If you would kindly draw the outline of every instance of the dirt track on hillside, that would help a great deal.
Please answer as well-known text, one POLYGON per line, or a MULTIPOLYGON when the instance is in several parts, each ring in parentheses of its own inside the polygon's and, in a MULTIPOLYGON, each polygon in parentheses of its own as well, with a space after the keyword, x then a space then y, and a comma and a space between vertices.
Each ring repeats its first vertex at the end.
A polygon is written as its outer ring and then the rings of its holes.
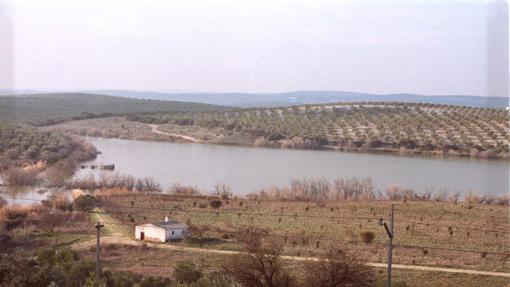
POLYGON ((151 130, 153 133, 170 136, 171 137, 177 138, 197 143, 201 142, 201 141, 197 139, 190 136, 189 136, 178 134, 169 133, 158 130, 158 128, 159 126, 154 124, 150 124, 151 130))

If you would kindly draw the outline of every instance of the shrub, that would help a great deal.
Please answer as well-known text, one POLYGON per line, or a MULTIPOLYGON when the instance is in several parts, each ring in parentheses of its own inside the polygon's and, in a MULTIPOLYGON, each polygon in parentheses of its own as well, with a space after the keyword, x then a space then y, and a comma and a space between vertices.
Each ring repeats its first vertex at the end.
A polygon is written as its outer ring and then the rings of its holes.
POLYGON ((13 148, 12 149, 8 149, 5 153, 5 157, 9 159, 13 160, 17 159, 20 155, 20 153, 17 149, 13 148))
POLYGON ((47 200, 43 200, 41 203, 45 206, 50 208, 57 209, 63 211, 71 211, 72 209, 72 205, 69 201, 67 197, 62 194, 54 193, 49 196, 47 200))
MULTIPOLYGON (((244 287, 287 287, 296 286, 296 283, 282 263, 281 259, 281 255, 284 249, 284 244, 280 241, 264 241, 262 237, 255 235, 245 242, 245 253, 233 256, 230 260, 224 262, 223 269, 224 273, 232 277, 244 287)), ((315 286, 313 285, 305 285, 308 286, 315 286)))
POLYGON ((228 184, 216 184, 214 188, 214 190, 213 194, 220 197, 224 200, 228 200, 232 195, 231 188, 228 184))
POLYGON ((469 192, 464 198, 464 202, 470 204, 480 204, 483 202, 483 198, 480 196, 472 192, 469 192))
POLYGON ((202 277, 202 273, 201 269, 196 266, 193 262, 188 261, 178 262, 172 275, 174 276, 176 281, 186 283, 192 283, 196 282, 202 277))
POLYGON ((121 272, 117 272, 110 274, 108 274, 109 279, 108 280, 108 286, 117 287, 131 286, 133 283, 137 283, 141 281, 142 280, 142 276, 137 274, 129 273, 131 272, 119 271, 121 272))
MULTIPOLYGON (((35 258, 23 256, 17 256, 4 254, 0 254, 0 286, 58 286, 65 287, 84 286, 97 287, 101 286, 116 287, 134 286, 145 287, 159 287, 182 286, 180 285, 171 285, 170 279, 147 276, 146 277, 128 272, 116 272, 108 271, 102 272, 100 279, 96 282, 95 273, 95 265, 93 261, 81 259, 77 252, 67 249, 55 249, 40 249, 35 258)), ((220 282, 215 285, 190 285, 183 283, 182 287, 230 286, 236 286, 221 283, 229 283, 225 280, 221 281, 216 281, 212 280, 211 282, 220 282)))
POLYGON ((5 208, 1 210, 0 218, 4 227, 5 230, 11 230, 16 228, 24 223, 28 215, 28 211, 26 208, 14 207, 8 207, 10 208, 5 208))
POLYGON ((506 194, 505 195, 501 195, 496 198, 495 203, 495 204, 503 206, 509 206, 510 204, 510 195, 506 194))
POLYGON ((361 232, 360 236, 361 236, 362 241, 367 244, 368 244, 372 243, 375 237, 375 236, 374 232, 368 231, 363 231, 365 232, 361 232))
MULTIPOLYGON (((203 277, 198 281, 194 284, 186 285, 181 286, 183 287, 243 287, 232 280, 231 278, 222 274, 216 273, 212 273, 203 277)), ((182 287, 178 285, 174 287, 182 287)))
POLYGON ((90 211, 95 207, 97 203, 96 198, 90 195, 81 195, 74 200, 73 204, 73 208, 79 211, 88 212, 90 211))
POLYGON ((146 277, 140 282, 139 286, 142 287, 165 287, 170 286, 170 280, 166 278, 162 278, 149 276, 150 277, 146 277))
POLYGON ((222 205, 223 204, 221 200, 215 199, 214 199, 210 201, 209 204, 211 207, 211 208, 215 209, 219 209, 222 205))
POLYGON ((24 169, 22 168, 11 168, 6 171, 2 174, 2 178, 7 185, 32 185, 36 184, 39 180, 37 176, 41 170, 37 168, 24 169))
POLYGON ((147 191, 148 192, 161 192, 162 190, 161 185, 158 183, 153 179, 149 177, 148 177, 141 179, 137 179, 134 188, 138 191, 143 192, 147 191))
POLYGON ((173 185, 172 185, 168 191, 169 193, 177 195, 188 196, 196 195, 200 194, 200 190, 198 188, 191 186, 184 186, 178 183, 177 183, 173 185))
POLYGON ((337 246, 329 246, 320 257, 319 262, 310 262, 305 265, 306 272, 305 273, 304 286, 330 287, 331 286, 347 286, 366 287, 373 286, 375 280, 375 276, 372 269, 368 266, 356 255, 350 254, 345 252, 337 246))
POLYGON ((38 214, 36 220, 38 223, 37 225, 43 230, 50 233, 54 232, 55 228, 60 225, 64 224, 69 218, 68 213, 65 212, 58 209, 53 210, 45 209, 38 214))

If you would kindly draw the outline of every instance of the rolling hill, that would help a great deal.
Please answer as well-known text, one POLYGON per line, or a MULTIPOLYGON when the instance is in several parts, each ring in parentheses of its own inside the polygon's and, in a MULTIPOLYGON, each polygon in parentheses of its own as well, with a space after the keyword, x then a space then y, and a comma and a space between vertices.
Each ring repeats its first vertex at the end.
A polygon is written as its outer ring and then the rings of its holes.
POLYGON ((136 113, 172 112, 181 111, 208 111, 226 109, 224 107, 207 104, 172 101, 166 101, 146 99, 137 99, 94 94, 76 93, 51 93, 46 94, 31 94, 0 96, 0 120, 5 120, 28 123, 36 125, 45 125, 75 119, 79 119, 108 116, 113 115, 124 115, 136 113))
POLYGON ((498 108, 503 109, 509 105, 509 98, 499 97, 469 96, 463 95, 438 95, 434 96, 405 93, 393 94, 377 94, 337 91, 301 91, 281 93, 178 93, 130 91, 118 90, 101 90, 90 92, 115 96, 119 96, 142 99, 152 99, 203 103, 219 105, 241 107, 266 107, 287 106, 305 104, 318 104, 348 102, 393 102, 437 104, 469 106, 483 108, 498 108))

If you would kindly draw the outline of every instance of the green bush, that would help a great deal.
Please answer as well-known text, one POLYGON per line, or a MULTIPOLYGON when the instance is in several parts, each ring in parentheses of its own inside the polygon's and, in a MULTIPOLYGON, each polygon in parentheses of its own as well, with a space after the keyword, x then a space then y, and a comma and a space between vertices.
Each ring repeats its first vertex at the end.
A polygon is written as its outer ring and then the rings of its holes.
POLYGON ((372 243, 375 237, 375 236, 374 232, 368 231, 363 231, 365 232, 361 232, 360 236, 361 236, 362 241, 367 244, 368 244, 372 243))
POLYGON ((220 200, 216 199, 209 201, 209 205, 214 209, 218 209, 222 206, 223 202, 220 200))
POLYGON ((88 212, 90 211, 95 207, 97 203, 96 198, 90 195, 81 195, 74 200, 73 204, 73 208, 79 211, 88 212))
POLYGON ((147 287, 171 287, 171 280, 167 278, 163 278, 147 276, 147 277, 127 272, 115 272, 107 271, 102 273, 99 281, 96 281, 95 272, 95 263, 90 260, 83 260, 76 251, 65 249, 56 250, 54 249, 42 249, 37 252, 37 256, 34 258, 23 256, 0 254, 0 286, 12 286, 21 287, 44 286, 75 287, 75 286, 94 287, 128 287, 132 286, 147 287))

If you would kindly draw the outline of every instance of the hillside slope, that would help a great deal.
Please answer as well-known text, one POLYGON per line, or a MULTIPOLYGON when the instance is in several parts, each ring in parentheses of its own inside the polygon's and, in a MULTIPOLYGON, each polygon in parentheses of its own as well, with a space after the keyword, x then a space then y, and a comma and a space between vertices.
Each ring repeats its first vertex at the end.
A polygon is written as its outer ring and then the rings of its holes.
POLYGON ((172 101, 146 100, 110 96, 93 94, 75 93, 57 93, 53 94, 30 94, 20 95, 0 96, 0 120, 7 120, 20 122, 24 122, 36 125, 46 125, 69 120, 89 118, 112 115, 124 115, 136 113, 172 112, 181 111, 208 111, 225 109, 225 107, 216 106, 207 104, 193 103, 172 101))
POLYGON ((216 137, 215 142, 237 144, 249 144, 273 146, 288 148, 313 148, 332 147, 345 150, 403 152, 445 155, 450 154, 490 157, 509 156, 508 145, 510 140, 508 112, 500 109, 485 109, 461 106, 399 103, 368 103, 344 103, 271 108, 240 109, 221 112, 154 114, 144 114, 130 115, 127 119, 152 124, 167 124, 166 129, 159 129, 170 133, 191 135, 186 132, 194 127, 201 128, 207 142, 216 137), (222 135, 219 140, 216 135, 222 135))

